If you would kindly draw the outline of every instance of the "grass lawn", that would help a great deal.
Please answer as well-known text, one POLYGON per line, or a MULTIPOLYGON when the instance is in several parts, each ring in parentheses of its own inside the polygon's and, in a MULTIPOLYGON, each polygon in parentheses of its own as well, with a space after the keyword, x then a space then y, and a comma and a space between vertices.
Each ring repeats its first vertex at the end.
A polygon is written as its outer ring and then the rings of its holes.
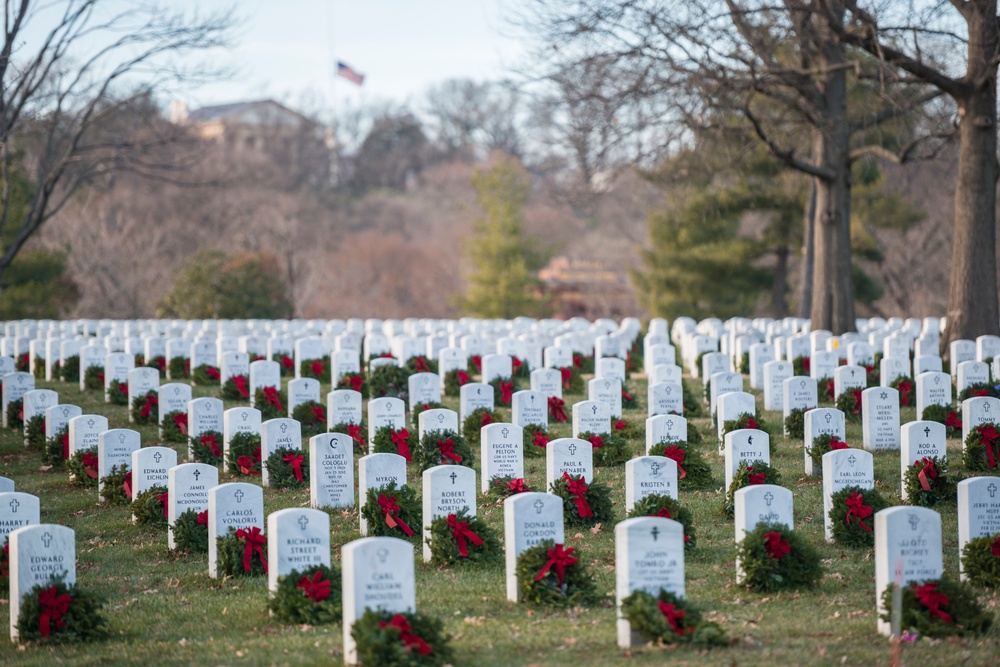
MULTIPOLYGON (((888 665, 890 644, 877 635, 873 551, 853 551, 824 543, 820 477, 804 477, 802 443, 780 436, 781 413, 764 412, 765 420, 779 433, 771 439, 772 460, 795 495, 796 526, 820 551, 827 572, 817 589, 766 596, 747 592, 734 584, 734 522, 721 514, 723 469, 708 417, 694 420, 706 437, 701 449, 711 465, 719 488, 700 492, 681 491, 680 499, 694 514, 698 547, 686 555, 687 597, 727 631, 734 643, 729 649, 698 651, 690 647, 642 647, 627 654, 615 647, 613 524, 594 530, 567 528, 566 541, 588 565, 608 600, 596 608, 553 611, 507 603, 502 562, 488 568, 441 570, 416 563, 418 610, 442 617, 452 637, 457 664, 481 666, 522 665, 696 665, 888 665)), ((16 480, 17 490, 39 495, 43 522, 66 524, 77 532, 78 583, 106 597, 112 639, 92 645, 59 647, 22 647, 0 638, 0 665, 23 665, 198 664, 297 665, 342 663, 341 627, 286 627, 267 616, 265 579, 216 581, 207 576, 207 555, 174 555, 166 549, 166 532, 132 526, 129 508, 99 506, 96 491, 71 486, 64 471, 42 471, 39 452, 25 450, 20 432, 0 432, 0 474, 16 480)), ((904 665, 1000 665, 1000 627, 989 635, 979 640, 919 641, 903 650, 904 665)), ((108 415, 111 428, 129 427, 126 407, 106 405, 100 392, 80 392, 77 385, 39 382, 37 386, 56 389, 63 403, 76 403, 88 411, 108 415)), ((899 452, 882 452, 873 456, 878 487, 890 503, 900 503, 899 452)), ((951 502, 942 508, 945 571, 957 577, 958 568, 956 508, 951 502)), ((332 512, 333 561, 338 562, 340 545, 360 537, 356 511, 332 512)), ((624 519, 624 468, 598 469, 595 477, 613 489, 617 521, 624 519)), ((265 491, 265 512, 308 504, 308 491, 265 491)), ((645 416, 645 379, 639 376, 628 383, 641 407, 626 412, 625 419, 641 424, 645 416)), ((544 458, 525 460, 526 481, 534 490, 544 488, 544 458)), ((502 508, 481 500, 478 513, 503 537, 502 508)), ((953 475, 961 479, 959 440, 948 442, 953 475)), ((853 446, 861 446, 861 426, 849 424, 847 441, 853 446)), ((996 616, 1000 595, 983 593, 982 601, 996 616)), ((158 444, 155 428, 141 427, 144 445, 158 444)), ((550 429, 555 436, 570 436, 569 422, 550 429)), ((631 442, 635 456, 645 452, 642 437, 631 442)), ((4 599, 0 619, 6 633, 9 606, 4 599)), ((195 396, 219 394, 218 389, 195 388, 195 396)), ((915 420, 913 407, 902 409, 903 422, 915 420)), ((186 446, 176 446, 180 462, 186 462, 186 446)), ((457 397, 446 397, 444 406, 457 409, 457 397)), ((410 484, 420 484, 415 469, 410 474, 410 484)), ((230 474, 220 473, 220 482, 234 481, 230 474)), ((584 396, 565 396, 569 406, 584 396)), ((686 379, 697 392, 702 388, 696 380, 686 379)))

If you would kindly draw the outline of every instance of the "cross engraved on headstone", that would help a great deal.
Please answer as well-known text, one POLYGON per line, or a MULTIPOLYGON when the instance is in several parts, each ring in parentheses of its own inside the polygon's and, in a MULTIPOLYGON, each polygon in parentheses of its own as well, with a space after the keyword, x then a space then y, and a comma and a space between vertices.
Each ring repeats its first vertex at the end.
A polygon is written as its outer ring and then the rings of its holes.
POLYGON ((248 418, 248 412, 244 411, 241 412, 241 417, 242 421, 246 422, 248 418))
POLYGON ((175 397, 178 395, 179 391, 179 387, 175 387, 173 391, 175 395, 175 397))
POLYGON ((89 419, 87 423, 90 428, 93 428, 95 421, 94 419, 89 419))
POLYGON ((925 427, 924 431, 925 435, 925 437, 929 437, 930 430, 932 430, 929 427, 925 427))
POLYGON ((933 380, 933 382, 936 384, 934 385, 939 385, 941 380, 940 376, 935 376, 933 380))
POLYGON ((825 418, 825 419, 828 425, 831 421, 833 416, 831 413, 826 413, 825 418))
POLYGON ((11 512, 13 513, 17 513, 19 505, 19 503, 16 498, 11 500, 10 504, 11 512))
POLYGON ((764 495, 764 498, 767 506, 770 507, 774 498, 773 494, 769 491, 764 495))
POLYGON ((983 410, 986 414, 990 412, 990 404, 991 403, 987 402, 983 404, 983 410))
POLYGON ((153 456, 155 463, 159 464, 162 458, 162 454, 159 452, 155 452, 153 456))
POLYGON ((126 438, 125 434, 120 434, 118 438, 120 444, 124 444, 126 438))
POLYGON ((659 463, 654 461, 650 466, 652 473, 653 477, 658 475, 658 471, 661 467, 659 463))
POLYGON ((595 416, 599 408, 596 404, 592 406, 592 411, 595 416))
POLYGON ((673 424, 674 424, 672 420, 668 420, 666 423, 668 430, 672 430, 673 428, 673 424))
POLYGON ((389 553, 386 548, 382 548, 377 552, 377 556, 381 564, 385 564, 389 553))
POLYGON ((202 474, 200 470, 196 470, 193 472, 193 476, 197 482, 199 478, 201 474, 202 474))
POLYGON ((437 417, 437 420, 441 423, 443 422, 445 418, 444 414, 439 413, 437 417))
POLYGON ((62 411, 64 418, 68 416, 69 410, 68 408, 64 408, 62 411))
POLYGON ((658 537, 659 532, 660 532, 656 526, 654 526, 650 531, 653 538, 654 542, 656 542, 658 537))
POLYGON ((854 466, 857 460, 855 456, 853 454, 847 459, 851 467, 855 467, 854 466))
POLYGON ((309 519, 305 516, 301 516, 298 520, 299 526, 300 524, 300 529, 304 531, 307 527, 309 522, 309 519))
POLYGON ((568 448, 569 451, 572 456, 576 456, 575 455, 577 448, 578 447, 574 444, 570 444, 568 448))
POLYGON ((47 532, 42 535, 41 540, 46 548, 50 547, 52 539, 51 533, 47 532))
POLYGON ((279 428, 283 434, 286 433, 288 427, 286 423, 282 423, 279 428))
POLYGON ((234 495, 237 501, 237 503, 241 503, 243 498, 245 494, 241 490, 237 490, 234 495))
POLYGON ((997 490, 997 487, 995 483, 990 483, 990 484, 987 488, 990 498, 994 498, 996 494, 997 490))
POLYGON ((453 486, 456 483, 457 475, 453 470, 449 477, 451 478, 453 486))
POLYGON ((911 514, 908 521, 909 521, 912 530, 915 531, 917 530, 920 520, 915 514, 911 514))

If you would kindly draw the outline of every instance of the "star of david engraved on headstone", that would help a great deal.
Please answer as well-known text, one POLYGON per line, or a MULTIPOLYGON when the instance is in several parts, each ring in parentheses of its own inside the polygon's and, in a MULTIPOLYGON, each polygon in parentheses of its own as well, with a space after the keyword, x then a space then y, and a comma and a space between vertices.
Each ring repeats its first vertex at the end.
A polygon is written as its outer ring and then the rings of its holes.
POLYGON ((887 392, 883 391, 880 393, 880 397, 882 400, 886 400, 887 398, 887 392))

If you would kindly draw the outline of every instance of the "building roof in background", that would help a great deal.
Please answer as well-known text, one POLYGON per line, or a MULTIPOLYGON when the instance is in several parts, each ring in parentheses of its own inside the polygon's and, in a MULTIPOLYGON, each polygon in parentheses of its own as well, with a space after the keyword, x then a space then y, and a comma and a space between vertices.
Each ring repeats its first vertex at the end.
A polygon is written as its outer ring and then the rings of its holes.
POLYGON ((208 106, 193 110, 188 113, 187 122, 192 123, 203 123, 217 121, 253 125, 272 124, 276 123, 290 125, 312 124, 312 121, 305 116, 273 100, 260 100, 208 106))

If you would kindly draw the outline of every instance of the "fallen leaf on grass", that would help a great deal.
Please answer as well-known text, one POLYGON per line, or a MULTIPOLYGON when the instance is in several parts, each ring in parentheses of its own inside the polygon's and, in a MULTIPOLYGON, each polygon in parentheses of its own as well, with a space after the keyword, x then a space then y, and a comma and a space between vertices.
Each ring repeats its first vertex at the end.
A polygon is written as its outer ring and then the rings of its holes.
POLYGON ((463 620, 464 623, 477 626, 482 626, 485 617, 481 616, 466 616, 463 620))
POLYGON ((597 523, 596 525, 590 528, 590 532, 595 535, 600 533, 601 531, 602 525, 601 523, 597 523))

